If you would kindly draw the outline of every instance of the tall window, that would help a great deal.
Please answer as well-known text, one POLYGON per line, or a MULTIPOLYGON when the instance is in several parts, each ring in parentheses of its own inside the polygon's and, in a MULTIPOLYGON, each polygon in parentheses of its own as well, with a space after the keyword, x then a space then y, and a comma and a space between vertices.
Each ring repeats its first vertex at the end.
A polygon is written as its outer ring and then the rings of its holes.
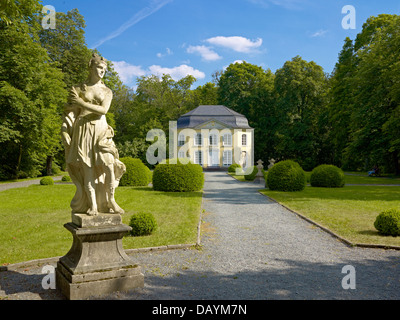
POLYGON ((232 165, 232 150, 227 150, 223 152, 223 164, 224 166, 228 166, 232 165))
POLYGON ((179 158, 183 159, 187 157, 186 152, 182 151, 179 151, 178 154, 178 158, 179 158))
POLYGON ((229 133, 225 134, 223 136, 223 146, 232 146, 232 135, 229 133))
POLYGON ((185 135, 181 134, 180 134, 178 138, 178 146, 183 146, 185 143, 185 135))
POLYGON ((203 163, 203 152, 201 151, 195 151, 195 164, 197 164, 202 165, 203 163))
POLYGON ((246 134, 242 134, 242 146, 247 146, 247 135, 246 134))
POLYGON ((216 134, 211 134, 209 137, 209 144, 212 146, 216 146, 218 145, 217 136, 216 134))
POLYGON ((202 135, 201 133, 197 133, 195 136, 194 143, 195 146, 202 146, 202 135))

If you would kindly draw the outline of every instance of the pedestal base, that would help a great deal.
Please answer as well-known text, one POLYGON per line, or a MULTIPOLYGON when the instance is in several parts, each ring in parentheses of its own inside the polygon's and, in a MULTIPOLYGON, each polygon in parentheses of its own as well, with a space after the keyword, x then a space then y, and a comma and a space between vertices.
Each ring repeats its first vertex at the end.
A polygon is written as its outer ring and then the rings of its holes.
POLYGON ((56 273, 56 281, 57 287, 67 299, 74 300, 85 299, 91 296, 97 296, 107 294, 118 291, 125 291, 144 286, 144 277, 139 266, 135 264, 126 254, 122 246, 122 237, 132 229, 121 223, 116 223, 116 219, 105 214, 95 217, 93 223, 86 221, 88 218, 84 217, 85 227, 79 226, 74 223, 69 223, 63 226, 73 234, 73 243, 71 248, 67 255, 61 258, 57 264, 56 273))

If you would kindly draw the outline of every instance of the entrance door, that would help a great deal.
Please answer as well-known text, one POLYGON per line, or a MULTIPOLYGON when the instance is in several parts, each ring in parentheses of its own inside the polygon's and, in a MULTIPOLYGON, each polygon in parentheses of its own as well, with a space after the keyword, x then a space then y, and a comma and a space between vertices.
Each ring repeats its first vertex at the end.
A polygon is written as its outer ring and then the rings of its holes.
POLYGON ((220 166, 219 159, 219 150, 217 149, 211 149, 210 151, 209 149, 208 166, 211 167, 218 167, 220 166))

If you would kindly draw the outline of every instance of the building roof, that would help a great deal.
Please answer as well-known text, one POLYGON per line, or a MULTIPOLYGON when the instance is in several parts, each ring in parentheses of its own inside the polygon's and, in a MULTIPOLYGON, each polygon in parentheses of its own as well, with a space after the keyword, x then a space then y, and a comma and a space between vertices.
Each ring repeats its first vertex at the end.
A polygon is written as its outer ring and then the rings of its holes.
POLYGON ((195 128, 209 121, 214 120, 224 124, 230 128, 247 129, 251 129, 245 116, 232 110, 225 106, 221 105, 201 105, 195 109, 183 115, 179 118, 177 122, 177 126, 179 129, 186 128, 195 128))

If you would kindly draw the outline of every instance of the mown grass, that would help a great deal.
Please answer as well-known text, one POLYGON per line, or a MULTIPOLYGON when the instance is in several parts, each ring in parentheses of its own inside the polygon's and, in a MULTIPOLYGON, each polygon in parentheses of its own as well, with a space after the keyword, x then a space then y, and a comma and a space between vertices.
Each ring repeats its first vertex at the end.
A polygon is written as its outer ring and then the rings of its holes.
MULTIPOLYGON (((69 205, 75 191, 75 186, 70 184, 56 184, 52 186, 45 186, 35 185, 25 188, 12 189, 0 192, 0 265, 45 258, 61 256, 67 253, 72 243, 72 236, 62 225, 71 221, 70 209, 69 205)), ((201 209, 202 192, 180 193, 170 193, 156 192, 148 187, 137 188, 127 187, 118 187, 116 196, 117 202, 126 212, 122 219, 125 224, 129 224, 130 217, 136 212, 144 211, 153 213, 158 223, 158 229, 152 235, 145 237, 132 237, 128 236, 123 239, 123 244, 125 249, 187 243, 195 243, 197 239, 197 226, 201 209)))
POLYGON ((375 219, 379 213, 385 210, 393 208, 400 209, 400 187, 394 186, 346 186, 343 188, 322 188, 306 187, 304 191, 298 192, 285 192, 271 191, 267 189, 260 191, 264 194, 291 209, 307 217, 332 231, 353 243, 378 244, 383 245, 400 246, 400 237, 383 236, 378 233, 374 226, 375 219))

